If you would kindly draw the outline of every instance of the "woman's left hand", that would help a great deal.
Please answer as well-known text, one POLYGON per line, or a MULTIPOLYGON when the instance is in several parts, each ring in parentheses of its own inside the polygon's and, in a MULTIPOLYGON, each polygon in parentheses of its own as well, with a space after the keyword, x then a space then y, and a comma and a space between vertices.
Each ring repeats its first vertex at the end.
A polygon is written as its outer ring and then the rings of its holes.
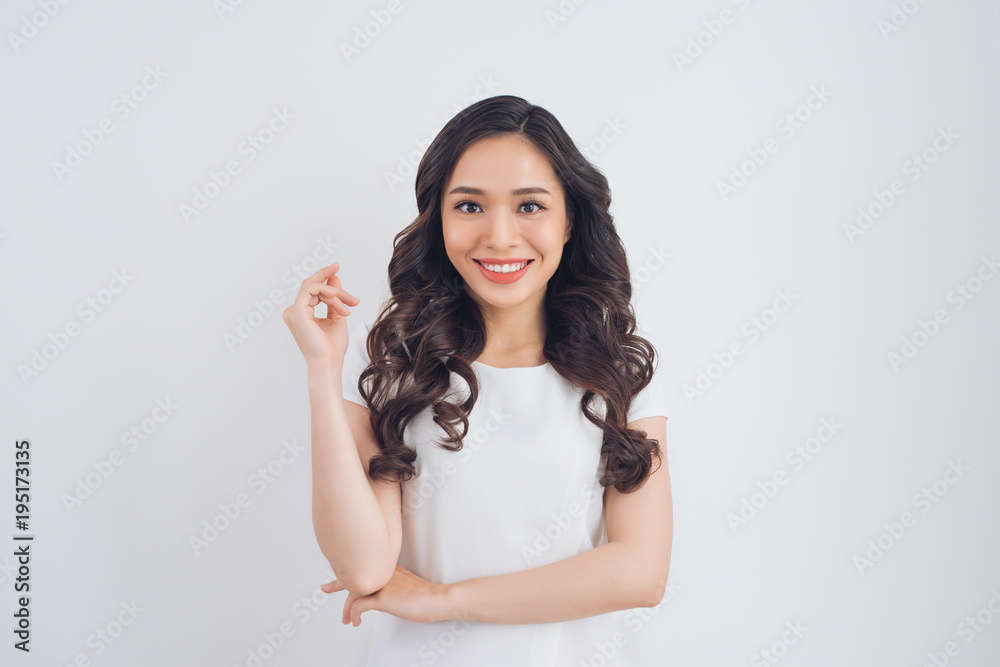
MULTIPOLYGON (((343 611, 342 624, 352 623, 356 627, 360 625, 362 613, 369 610, 376 610, 385 612, 406 620, 427 623, 450 619, 445 607, 444 600, 447 586, 433 583, 423 579, 398 564, 390 581, 381 589, 370 595, 361 596, 349 591, 343 611)), ((336 581, 321 585, 321 590, 328 593, 346 590, 336 581)))

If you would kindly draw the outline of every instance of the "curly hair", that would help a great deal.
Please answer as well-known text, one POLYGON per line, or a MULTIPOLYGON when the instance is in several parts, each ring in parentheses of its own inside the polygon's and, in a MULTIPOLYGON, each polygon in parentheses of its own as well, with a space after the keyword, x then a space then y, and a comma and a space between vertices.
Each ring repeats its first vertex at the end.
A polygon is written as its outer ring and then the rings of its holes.
POLYGON ((394 237, 394 250, 388 268, 390 294, 365 340, 370 361, 358 379, 358 390, 368 405, 371 426, 381 452, 370 459, 368 473, 373 480, 407 481, 415 475, 416 451, 403 441, 406 425, 427 408, 447 437, 437 445, 458 452, 469 427, 468 418, 480 392, 472 362, 486 349, 486 329, 483 314, 445 252, 441 215, 442 195, 453 166, 470 144, 490 136, 517 135, 530 142, 547 158, 564 188, 567 220, 572 233, 564 248, 562 259, 546 288, 545 309, 547 331, 543 355, 560 375, 583 390, 580 406, 587 419, 603 431, 601 484, 627 493, 640 487, 652 471, 653 457, 660 458, 658 444, 644 432, 627 428, 627 412, 635 396, 652 381, 656 352, 651 342, 636 334, 636 318, 631 303, 632 289, 627 256, 609 211, 611 196, 606 177, 582 155, 560 123, 550 112, 517 96, 499 95, 471 104, 448 122, 427 149, 416 172, 417 218, 394 237), (444 400, 450 389, 452 372, 465 380, 470 391, 460 404, 444 400), (606 409, 602 417, 591 404, 600 395, 606 409))

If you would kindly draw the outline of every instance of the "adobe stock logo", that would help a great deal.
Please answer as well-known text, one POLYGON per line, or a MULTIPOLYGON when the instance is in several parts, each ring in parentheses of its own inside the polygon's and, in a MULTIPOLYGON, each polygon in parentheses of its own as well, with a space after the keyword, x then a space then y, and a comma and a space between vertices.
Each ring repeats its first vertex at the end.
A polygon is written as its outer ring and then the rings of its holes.
POLYGON ((302 281, 332 259, 334 250, 341 246, 331 240, 331 235, 316 237, 316 242, 311 253, 291 265, 282 275, 281 281, 288 285, 289 295, 277 288, 271 290, 267 296, 252 301, 253 307, 250 312, 237 318, 234 330, 223 332, 223 340, 231 354, 241 346, 277 312, 277 306, 284 303, 286 296, 294 296, 300 287, 302 281))
POLYGON ((242 5, 243 0, 214 0, 213 5, 212 5, 221 23, 228 15, 235 11, 238 7, 242 5))
POLYGON ((35 11, 30 16, 23 16, 21 20, 22 24, 18 33, 8 31, 8 40, 15 54, 19 53, 28 43, 32 39, 38 35, 41 30, 49 24, 51 20, 61 13, 62 7, 68 4, 71 0, 38 0, 37 4, 40 11, 35 11))
POLYGON ((403 516, 408 518, 428 501, 435 496, 451 477, 461 470, 462 466, 491 439, 492 435, 501 429, 510 417, 501 408, 499 412, 490 407, 488 417, 483 424, 467 434, 463 441, 463 448, 453 456, 443 461, 440 467, 434 470, 423 468, 411 482, 404 486, 403 516))
MULTIPOLYGON (((91 463, 92 471, 76 478, 76 485, 72 491, 61 495, 61 499, 66 509, 70 514, 92 496, 96 490, 103 486, 126 460, 126 455, 118 448, 111 450, 107 457, 91 463)), ((148 415, 122 432, 119 439, 121 444, 128 447, 128 452, 133 453, 154 436, 159 429, 181 406, 177 404, 169 397, 155 399, 156 405, 148 415)))
MULTIPOLYGON (((988 591, 991 595, 976 612, 974 616, 970 613, 960 622, 955 626, 955 635, 962 638, 966 644, 970 644, 981 633, 996 619, 1000 616, 1000 587, 995 587, 988 591)), ((961 652, 962 648, 957 641, 949 640, 939 650, 926 652, 927 659, 920 667, 945 667, 951 663, 950 658, 957 657, 961 652)))
POLYGON ((844 427, 835 416, 821 419, 820 425, 814 435, 787 451, 784 460, 791 468, 790 473, 781 467, 762 481, 756 481, 757 490, 741 498, 738 510, 726 514, 726 521, 734 534, 744 527, 764 509, 795 476, 799 472, 825 448, 844 427))
POLYGON ((626 612, 622 620, 624 625, 631 630, 631 634, 626 633, 624 629, 617 630, 609 635, 595 641, 591 638, 593 648, 587 656, 580 658, 576 664, 580 667, 607 667, 618 664, 621 659, 619 655, 627 646, 633 637, 648 627, 655 618, 675 597, 678 592, 685 587, 676 582, 676 576, 671 572, 668 582, 663 583, 663 595, 659 602, 645 606, 637 607, 626 612))
POLYGON ((599 136, 596 136, 588 142, 580 147, 581 152, 589 161, 595 161, 597 157, 605 152, 610 144, 616 141, 629 126, 617 116, 612 119, 606 119, 605 124, 601 131, 599 136))
POLYGON ((788 141, 812 119, 816 113, 825 106, 834 95, 823 83, 818 86, 811 86, 808 94, 804 101, 775 122, 774 127, 782 139, 772 136, 764 140, 761 146, 749 148, 746 152, 747 158, 732 166, 729 178, 725 181, 719 179, 716 183, 716 188, 723 202, 728 202, 731 196, 735 194, 748 183, 750 178, 759 172, 770 159, 772 155, 777 153, 782 145, 782 140, 788 141))
MULTIPOLYGON (((431 133, 421 139, 415 139, 413 144, 417 147, 406 154, 400 154, 397 158, 397 166, 394 171, 384 170, 384 178, 390 191, 394 193, 398 186, 407 183, 408 179, 414 176, 421 160, 425 152, 437 134, 431 133)), ((496 94, 502 82, 495 80, 492 73, 485 76, 478 76, 478 83, 472 94, 453 104, 442 114, 442 122, 446 123, 458 112, 474 103, 496 94)))
POLYGON ((739 331, 747 340, 739 339, 733 340, 722 352, 713 354, 713 361, 703 368, 698 368, 694 382, 685 383, 682 388, 685 397, 689 404, 693 404, 696 399, 700 398, 733 367, 737 359, 741 357, 753 343, 757 342, 763 334, 772 329, 783 314, 787 313, 791 306, 799 298, 787 289, 780 289, 771 305, 747 320, 740 326, 739 331))
MULTIPOLYGON (((673 58, 679 72, 683 73, 685 68, 692 65, 699 58, 724 34, 727 25, 732 25, 739 16, 730 9, 722 9, 717 18, 702 20, 703 29, 693 36, 689 37, 683 51, 674 51, 673 58)), ((732 0, 744 12, 751 6, 753 0, 732 0)))
POLYGON ((921 515, 925 515, 947 495, 951 488, 959 482, 972 468, 959 459, 948 460, 948 466, 939 478, 913 495, 910 501, 914 508, 921 512, 918 516, 909 511, 901 512, 898 520, 881 525, 885 530, 874 539, 867 542, 867 549, 860 554, 854 556, 853 561, 858 573, 862 576, 886 555, 917 523, 921 515))
MULTIPOLYGON (((907 191, 907 184, 902 178, 894 178, 884 190, 876 188, 871 199, 863 206, 857 208, 857 215, 854 223, 844 223, 843 229, 848 241, 854 245, 857 238, 863 235, 897 203, 907 191)), ((932 165, 937 163, 941 155, 949 151, 961 136, 953 131, 950 125, 946 128, 938 126, 934 139, 918 153, 912 154, 900 167, 903 176, 908 176, 911 183, 919 181, 932 165)))
MULTIPOLYGON (((55 159, 52 163, 53 172, 60 184, 68 175, 74 172, 117 127, 116 121, 109 117, 103 117, 94 128, 85 128, 82 132, 83 138, 72 144, 67 144, 64 149, 65 153, 62 163, 55 159)), ((158 64, 145 67, 145 74, 140 82, 114 99, 110 105, 110 111, 116 116, 119 123, 126 120, 168 76, 158 64)))
POLYGON ((585 521, 594 495, 603 493, 603 489, 588 482, 581 485, 578 490, 578 498, 568 504, 562 512, 550 514, 550 523, 543 528, 537 528, 534 532, 535 541, 530 544, 521 544, 521 553, 529 567, 535 565, 537 560, 553 547, 557 545, 568 536, 573 537, 583 528, 577 528, 585 521))
POLYGON ((785 621, 785 629, 782 633, 781 637, 756 653, 750 660, 751 667, 768 667, 775 664, 789 653, 791 647, 796 645, 810 628, 803 625, 801 621, 785 621))
MULTIPOLYGON (((188 536, 188 543, 195 556, 199 556, 214 543, 244 514, 244 510, 253 504, 254 497, 243 491, 239 491, 233 499, 218 504, 219 512, 208 519, 204 519, 199 529, 188 536)), ((293 437, 290 442, 285 440, 279 454, 273 458, 264 466, 259 467, 247 477, 246 484, 255 490, 257 496, 265 492, 293 464, 306 452, 307 448, 299 444, 293 437)))
POLYGON ((576 11, 578 6, 584 5, 587 0, 561 0, 555 9, 546 10, 545 16, 551 31, 555 31, 560 23, 565 23, 576 11))
MULTIPOLYGON (((135 623, 141 613, 145 611, 145 607, 140 607, 134 598, 130 603, 123 600, 120 604, 121 610, 109 621, 88 636, 85 643, 87 648, 92 652, 93 657, 98 657, 104 654, 122 636, 126 629, 135 623)), ((86 651, 80 651, 74 657, 71 662, 67 663, 67 667, 89 667, 92 663, 86 651)))
POLYGON ((245 137, 236 148, 237 157, 227 160, 222 168, 218 170, 210 169, 206 180, 199 186, 192 189, 193 195, 190 200, 181 202, 178 206, 179 213, 184 222, 190 226, 193 219, 206 210, 232 183, 235 177, 242 173, 243 166, 252 162, 272 144, 280 134, 287 129, 296 116, 288 111, 287 106, 280 109, 275 107, 265 125, 245 137))
MULTIPOLYGON (((887 353, 887 360, 893 372, 898 374, 901 367, 908 364, 940 334, 944 327, 952 321, 952 315, 946 307, 939 307, 926 319, 920 317, 916 329, 910 334, 902 336, 900 347, 887 353)), ((956 284, 946 295, 946 302, 954 305, 954 312, 960 311, 983 290, 988 283, 1000 272, 1000 263, 995 255, 989 258, 983 256, 975 274, 956 284)))
MULTIPOLYGON (((81 333, 81 324, 74 319, 69 319, 61 328, 48 334, 49 341, 32 350, 28 365, 19 364, 16 369, 24 385, 27 386, 30 380, 38 377, 68 346, 71 340, 81 333)), ((126 266, 119 270, 113 270, 111 278, 105 287, 78 303, 76 311, 83 321, 83 325, 89 324, 115 300, 135 278, 126 266)))
POLYGON ((922 6, 926 4, 929 0, 904 0, 901 3, 893 4, 892 11, 887 19, 879 19, 876 24, 885 41, 888 41, 892 34, 902 29, 909 21, 914 16, 919 12, 922 6))
POLYGON ((353 58, 359 56, 372 42, 376 38, 392 23, 393 17, 400 14, 404 8, 398 0, 390 0, 385 7, 370 12, 372 19, 360 26, 355 26, 353 38, 351 43, 341 41, 339 45, 347 63, 351 62, 353 58))

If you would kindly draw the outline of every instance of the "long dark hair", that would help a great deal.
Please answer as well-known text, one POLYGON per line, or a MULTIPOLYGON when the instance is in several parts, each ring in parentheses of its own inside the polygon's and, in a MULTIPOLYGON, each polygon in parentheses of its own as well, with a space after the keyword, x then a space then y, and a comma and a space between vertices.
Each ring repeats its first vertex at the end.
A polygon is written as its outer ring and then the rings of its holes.
POLYGON ((516 96, 500 95, 473 104, 452 117, 429 146, 418 167, 415 187, 419 216, 396 236, 388 271, 390 296, 383 305, 365 343, 371 362, 358 379, 358 389, 369 406, 371 427, 382 452, 370 459, 368 474, 372 479, 406 481, 415 476, 416 451, 404 443, 404 427, 429 406, 435 423, 447 434, 439 446, 458 452, 469 427, 468 416, 480 393, 472 363, 486 347, 486 331, 483 314, 445 252, 440 204, 447 177, 464 150, 482 138, 515 134, 531 142, 550 162, 564 189, 567 219, 571 232, 558 267, 546 286, 545 309, 547 328, 544 356, 559 374, 584 391, 580 407, 587 419, 603 430, 601 484, 626 493, 641 486, 652 470, 652 458, 660 456, 657 445, 645 432, 627 429, 627 413, 633 399, 652 379, 657 352, 648 340, 635 334, 636 320, 631 303, 632 289, 626 253, 609 212, 611 195, 606 177, 583 156, 557 119, 547 110, 516 96), (468 395, 460 404, 442 400, 449 390, 452 372, 468 383, 468 395), (603 418, 590 404, 599 395, 607 408, 603 418))

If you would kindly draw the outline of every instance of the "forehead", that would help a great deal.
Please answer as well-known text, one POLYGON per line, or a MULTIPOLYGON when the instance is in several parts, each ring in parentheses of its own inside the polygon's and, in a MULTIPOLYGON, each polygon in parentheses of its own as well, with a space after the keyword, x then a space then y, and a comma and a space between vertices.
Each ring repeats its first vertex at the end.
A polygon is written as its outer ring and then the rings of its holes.
POLYGON ((558 186, 558 180, 554 170, 545 156, 530 142, 515 135, 505 135, 498 137, 490 137, 479 140, 467 148, 458 159, 446 184, 445 194, 455 185, 476 186, 488 191, 500 191, 506 193, 513 189, 534 185, 540 185, 554 192, 553 188, 558 186))

